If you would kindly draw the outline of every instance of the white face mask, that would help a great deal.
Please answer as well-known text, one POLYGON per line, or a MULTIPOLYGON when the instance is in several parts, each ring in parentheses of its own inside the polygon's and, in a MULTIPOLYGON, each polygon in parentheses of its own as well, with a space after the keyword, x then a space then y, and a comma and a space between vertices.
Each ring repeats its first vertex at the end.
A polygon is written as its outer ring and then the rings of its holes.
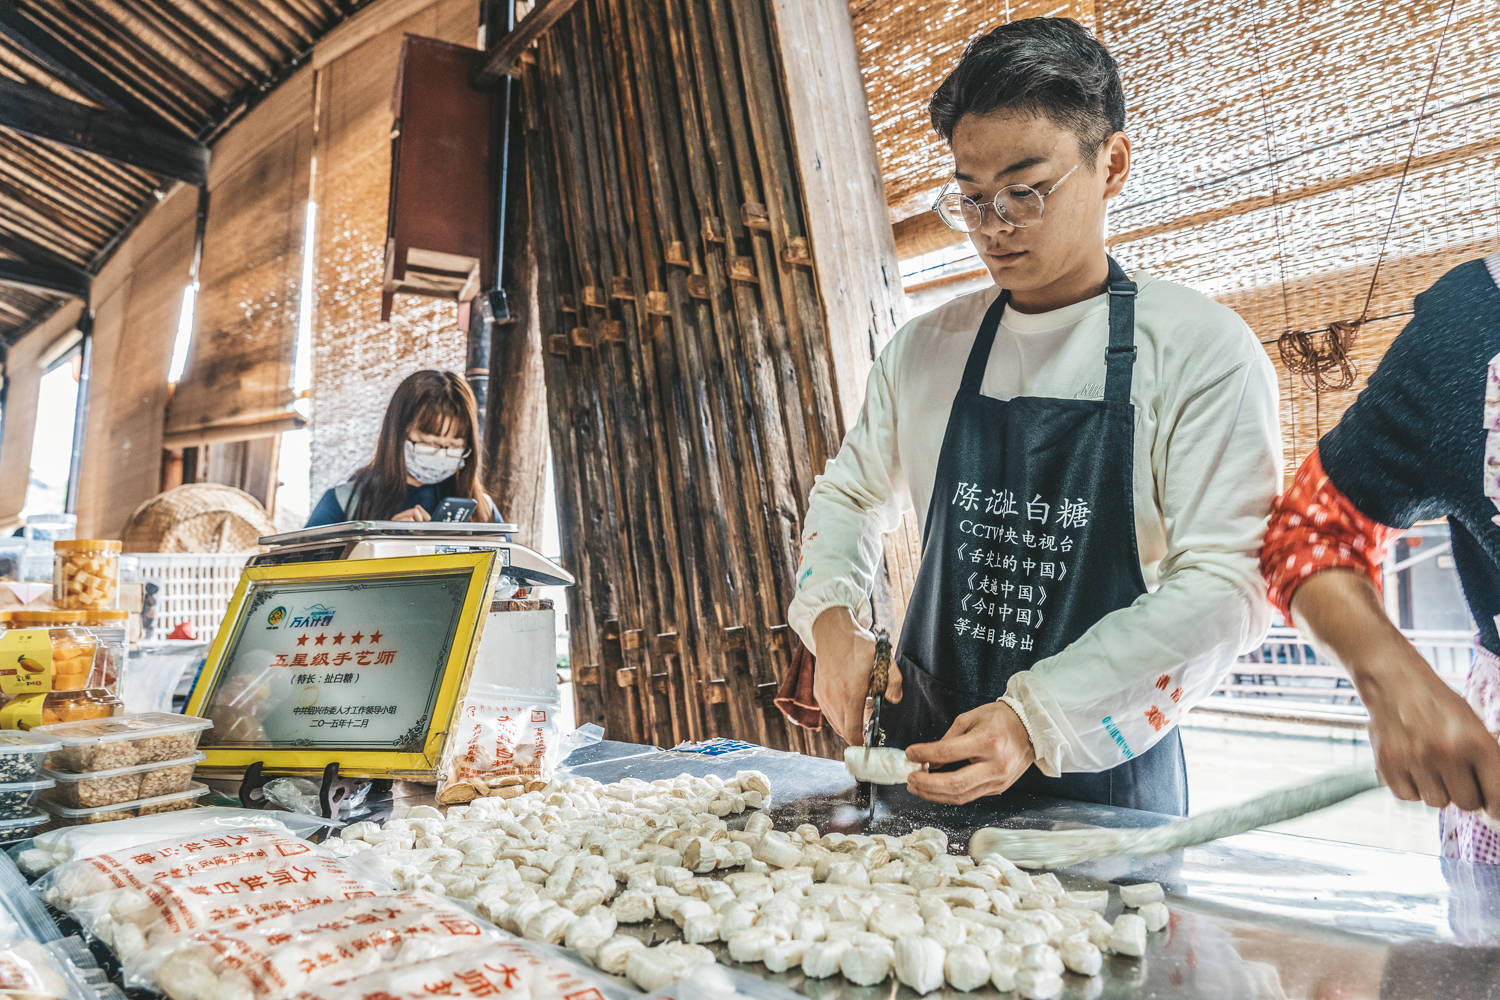
POLYGON ((409 440, 404 443, 404 460, 407 474, 423 485, 433 485, 449 479, 463 466, 468 452, 461 448, 436 448, 430 445, 420 445, 409 440))

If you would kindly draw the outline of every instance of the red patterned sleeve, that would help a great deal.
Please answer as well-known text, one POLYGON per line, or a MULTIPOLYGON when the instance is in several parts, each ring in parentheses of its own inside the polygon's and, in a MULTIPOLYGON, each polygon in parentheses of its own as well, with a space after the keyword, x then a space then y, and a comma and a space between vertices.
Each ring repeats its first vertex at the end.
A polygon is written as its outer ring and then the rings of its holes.
POLYGON ((1301 466, 1290 489, 1275 503, 1261 554, 1261 570, 1268 584, 1268 597, 1290 624, 1292 620, 1290 606, 1297 587, 1314 573, 1333 568, 1347 568, 1366 574, 1379 590, 1382 580, 1381 568, 1389 543, 1403 532, 1366 517, 1328 478, 1316 448, 1301 466))

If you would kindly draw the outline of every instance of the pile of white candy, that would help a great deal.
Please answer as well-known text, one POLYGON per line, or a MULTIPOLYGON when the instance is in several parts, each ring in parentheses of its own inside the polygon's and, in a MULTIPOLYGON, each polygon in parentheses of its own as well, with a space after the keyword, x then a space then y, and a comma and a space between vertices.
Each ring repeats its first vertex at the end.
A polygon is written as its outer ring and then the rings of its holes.
POLYGON ((765 775, 749 770, 730 779, 684 776, 649 783, 631 778, 608 785, 579 777, 556 782, 542 790, 508 799, 481 799, 443 814, 424 806, 383 826, 352 824, 331 847, 380 859, 397 888, 430 890, 469 902, 485 918, 528 939, 567 945, 606 973, 627 975, 641 990, 657 990, 715 958, 704 944, 723 940, 733 962, 760 962, 775 973, 799 966, 808 978, 841 975, 859 985, 873 985, 892 975, 921 994, 949 985, 966 992, 986 985, 1041 1000, 1060 994, 1064 969, 1087 977, 1100 974, 1104 950, 1133 957, 1144 954, 1148 932, 1164 928, 1168 917, 1159 885, 1123 886, 1122 901, 1139 911, 1106 921, 1107 891, 1068 892, 1053 874, 1027 874, 998 855, 977 859, 949 854, 946 834, 928 827, 900 837, 827 834, 807 823, 791 832, 776 831, 766 813, 751 815, 742 830, 730 830, 723 817, 765 804, 771 791, 765 775), (684 939, 650 946, 616 928, 660 918, 676 923, 684 939), (725 869, 738 869, 722 877, 704 878, 725 869))

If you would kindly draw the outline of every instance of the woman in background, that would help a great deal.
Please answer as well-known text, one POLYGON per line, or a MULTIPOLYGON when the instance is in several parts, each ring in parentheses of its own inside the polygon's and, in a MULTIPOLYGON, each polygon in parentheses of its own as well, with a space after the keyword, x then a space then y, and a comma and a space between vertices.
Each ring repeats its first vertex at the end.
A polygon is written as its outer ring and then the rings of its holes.
POLYGON ((483 490, 476 401, 469 386, 457 373, 424 369, 407 377, 396 389, 386 410, 374 457, 348 481, 325 492, 307 520, 308 527, 355 520, 429 521, 442 501, 449 498, 474 499, 477 505, 471 520, 490 522, 500 520, 494 500, 483 490))

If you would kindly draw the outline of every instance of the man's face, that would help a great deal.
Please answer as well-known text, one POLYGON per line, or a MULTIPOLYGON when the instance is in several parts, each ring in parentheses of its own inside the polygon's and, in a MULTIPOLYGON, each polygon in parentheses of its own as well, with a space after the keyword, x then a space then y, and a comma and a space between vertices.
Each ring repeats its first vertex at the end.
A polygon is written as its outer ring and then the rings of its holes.
POLYGON ((956 177, 960 192, 985 206, 981 227, 968 235, 996 284, 1019 294, 1048 288, 1096 262, 1103 251, 1105 204, 1123 182, 1123 175, 1112 177, 1111 158, 1114 141, 1082 161, 1077 134, 1044 116, 1009 110, 982 115, 966 115, 957 122, 952 141, 956 177), (1013 184, 1027 184, 1046 197, 1042 221, 1022 228, 1001 221, 989 207, 998 189, 1013 184), (1075 165, 1079 166, 1053 194, 1052 189, 1075 165))

